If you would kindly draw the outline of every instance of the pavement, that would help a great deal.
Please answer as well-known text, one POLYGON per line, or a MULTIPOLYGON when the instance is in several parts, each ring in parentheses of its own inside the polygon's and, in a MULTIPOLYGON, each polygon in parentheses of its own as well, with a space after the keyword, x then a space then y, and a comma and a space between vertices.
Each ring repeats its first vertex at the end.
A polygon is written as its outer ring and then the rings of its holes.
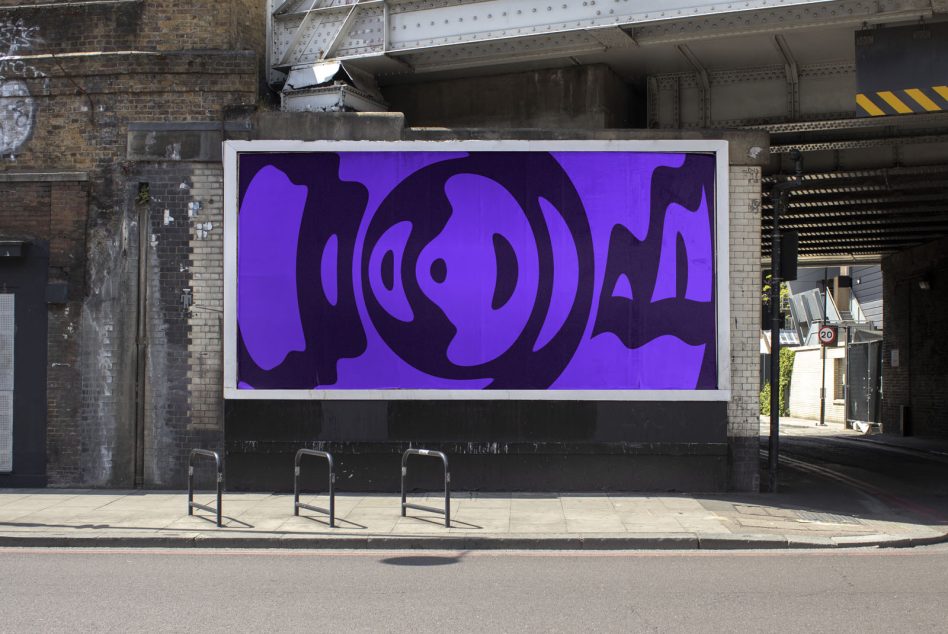
MULTIPOLYGON (((335 497, 336 527, 329 527, 326 515, 303 509, 294 517, 292 494, 224 492, 221 528, 216 527, 213 514, 200 509, 188 517, 185 491, 29 489, 0 489, 0 546, 71 547, 95 546, 126 547, 525 549, 700 549, 898 547, 948 542, 948 514, 913 513, 913 504, 884 504, 894 496, 886 494, 868 505, 852 505, 853 491, 847 490, 845 478, 833 494, 831 480, 820 480, 829 470, 813 464, 809 476, 818 478, 805 489, 776 494, 526 493, 452 492, 450 529, 439 514, 411 509, 401 517, 399 495, 339 493, 335 497)), ((829 436, 873 443, 939 460, 942 446, 912 439, 868 437, 834 423, 818 428, 813 421, 782 419, 782 435, 829 436)), ((443 492, 411 494, 408 502, 443 508, 443 492)), ((327 508, 326 495, 303 495, 301 502, 327 508)), ((211 507, 214 494, 202 491, 194 500, 211 507)), ((789 468, 800 468, 800 461, 787 457, 789 468)))

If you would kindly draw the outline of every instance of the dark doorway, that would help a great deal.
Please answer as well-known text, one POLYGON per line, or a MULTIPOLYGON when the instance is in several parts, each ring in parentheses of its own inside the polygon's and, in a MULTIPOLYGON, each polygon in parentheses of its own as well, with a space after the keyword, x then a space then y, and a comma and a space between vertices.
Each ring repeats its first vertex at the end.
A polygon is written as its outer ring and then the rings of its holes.
POLYGON ((9 256, 0 257, 0 337, 4 350, 0 351, 0 454, 0 482, 0 486, 46 486, 46 392, 47 322, 46 289, 49 254, 47 242, 24 243, 9 256))
POLYGON ((847 426, 851 427, 854 422, 876 423, 880 422, 881 355, 882 341, 850 343, 848 348, 846 378, 847 385, 846 400, 846 412, 847 426))

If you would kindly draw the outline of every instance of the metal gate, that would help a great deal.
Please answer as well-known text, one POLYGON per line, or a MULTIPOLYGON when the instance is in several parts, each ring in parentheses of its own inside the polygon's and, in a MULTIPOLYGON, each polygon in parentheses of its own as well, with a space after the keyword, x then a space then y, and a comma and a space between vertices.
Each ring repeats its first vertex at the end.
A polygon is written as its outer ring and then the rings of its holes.
POLYGON ((870 341, 849 344, 846 367, 846 413, 847 425, 857 422, 876 423, 880 422, 881 362, 882 341, 870 341))

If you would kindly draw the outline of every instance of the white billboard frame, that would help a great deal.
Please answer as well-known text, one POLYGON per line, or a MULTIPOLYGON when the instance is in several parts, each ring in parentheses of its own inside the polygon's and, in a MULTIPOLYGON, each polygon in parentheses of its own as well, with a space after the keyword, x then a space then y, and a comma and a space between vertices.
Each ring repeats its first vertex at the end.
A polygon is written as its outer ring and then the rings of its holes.
POLYGON ((259 140, 255 141, 225 141, 223 145, 224 187, 224 246, 223 395, 225 399, 244 400, 512 400, 564 401, 729 401, 731 396, 730 347, 729 161, 727 140, 462 140, 440 141, 309 141, 259 140), (237 272, 238 155, 242 153, 272 153, 353 152, 363 152, 617 152, 688 153, 714 154, 715 158, 715 211, 714 260, 716 355, 717 388, 708 390, 646 389, 641 390, 589 389, 544 390, 440 389, 238 389, 237 364, 237 272))

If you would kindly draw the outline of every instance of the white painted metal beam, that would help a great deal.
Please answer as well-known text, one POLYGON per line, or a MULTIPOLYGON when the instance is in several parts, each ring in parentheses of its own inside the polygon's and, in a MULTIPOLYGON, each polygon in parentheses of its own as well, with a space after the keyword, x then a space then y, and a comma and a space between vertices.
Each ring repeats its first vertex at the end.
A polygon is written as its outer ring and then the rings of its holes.
POLYGON ((271 63, 276 66, 295 66, 329 58, 370 60, 375 57, 434 54, 422 64, 434 65, 438 61, 454 64, 464 57, 486 58, 495 53, 499 61, 517 61, 510 51, 538 37, 553 45, 548 48, 577 48, 580 41, 593 52, 604 48, 675 43, 744 33, 773 32, 835 24, 860 24, 932 14, 931 0, 746 0, 739 2, 695 0, 442 0, 290 0, 272 0, 271 63), (570 40, 569 47, 555 45, 558 37, 570 40), (353 16, 353 6, 359 4, 359 10, 353 16), (627 31, 634 26, 634 38, 627 31))

